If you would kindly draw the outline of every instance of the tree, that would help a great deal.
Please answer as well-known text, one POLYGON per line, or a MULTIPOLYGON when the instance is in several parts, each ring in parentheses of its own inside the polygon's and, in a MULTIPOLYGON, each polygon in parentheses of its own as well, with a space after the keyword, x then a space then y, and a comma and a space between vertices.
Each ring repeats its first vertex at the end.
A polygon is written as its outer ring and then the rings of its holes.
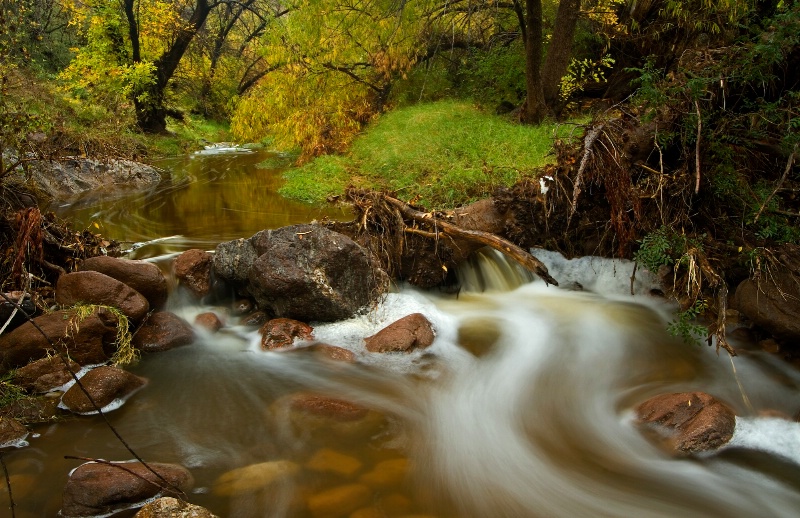
POLYGON ((86 41, 62 76, 77 95, 121 96, 133 100, 137 125, 143 131, 157 133, 166 130, 166 116, 172 113, 167 104, 167 89, 187 49, 213 9, 220 5, 223 1, 195 0, 157 0, 146 2, 139 0, 93 0, 84 2, 64 0, 73 15, 73 20, 81 29, 86 41))
POLYGON ((524 16, 518 0, 514 0, 515 6, 524 40, 526 64, 526 98, 519 117, 522 122, 536 124, 542 121, 548 114, 552 113, 552 108, 558 100, 561 79, 565 75, 572 56, 572 45, 580 11, 580 0, 561 0, 558 7, 553 32, 544 64, 542 64, 543 44, 543 12, 541 0, 525 0, 524 16))
POLYGON ((399 4, 383 0, 364 2, 349 0, 303 0, 275 21, 264 35, 261 52, 268 72, 238 105, 232 120, 232 130, 238 139, 259 140, 268 135, 275 137, 278 145, 284 148, 299 148, 305 157, 343 151, 352 138, 372 116, 382 111, 386 105, 394 82, 408 71, 424 52, 426 20, 424 2, 408 2, 399 4))

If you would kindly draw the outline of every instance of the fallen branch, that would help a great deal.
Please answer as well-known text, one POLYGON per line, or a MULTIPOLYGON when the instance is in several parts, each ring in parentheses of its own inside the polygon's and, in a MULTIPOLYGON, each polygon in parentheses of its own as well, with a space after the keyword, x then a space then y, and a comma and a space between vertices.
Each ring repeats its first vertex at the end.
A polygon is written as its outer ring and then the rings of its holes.
MULTIPOLYGON (((791 171, 797 150, 797 143, 795 146, 787 161, 785 169, 781 178, 775 188, 763 203, 758 212, 754 218, 753 223, 756 223, 767 206, 772 199, 781 188, 788 177, 790 171, 791 171)), ((796 216, 796 214, 785 212, 781 212, 787 215, 796 216)), ((773 212, 779 212, 778 210, 773 212)))
POLYGON ((385 194, 380 194, 384 201, 399 210, 402 215, 433 230, 430 234, 435 237, 441 234, 474 242, 493 248, 509 256, 528 270, 542 278, 547 284, 558 285, 557 281, 550 275, 545 265, 528 252, 507 240, 490 233, 472 230, 466 230, 458 226, 443 220, 429 213, 425 213, 414 209, 405 203, 385 194))
POLYGON ((696 177, 694 193, 697 194, 699 193, 701 178, 700 148, 701 144, 702 121, 700 109, 698 101, 696 99, 694 103, 695 105, 698 119, 697 128, 696 142, 695 157, 696 177))

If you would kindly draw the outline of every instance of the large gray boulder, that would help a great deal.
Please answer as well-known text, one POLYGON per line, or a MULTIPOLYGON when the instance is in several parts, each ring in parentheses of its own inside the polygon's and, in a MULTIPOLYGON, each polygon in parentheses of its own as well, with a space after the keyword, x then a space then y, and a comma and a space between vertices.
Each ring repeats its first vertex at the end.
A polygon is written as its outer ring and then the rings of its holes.
POLYGON ((252 244, 259 256, 252 264, 248 277, 250 283, 248 288, 261 308, 269 308, 276 316, 291 318, 303 321, 334 321, 348 318, 360 309, 377 300, 387 290, 388 282, 386 274, 371 262, 367 251, 346 236, 317 225, 295 225, 271 231, 260 232, 251 238, 252 244))
POLYGON ((221 278, 238 287, 241 287, 246 284, 249 278, 250 268, 258 256, 252 242, 252 239, 238 239, 226 242, 220 243, 216 248, 213 261, 214 270, 217 277, 221 278))
POLYGON ((86 191, 97 191, 101 190, 105 192, 118 190, 143 189, 157 185, 163 179, 158 169, 148 165, 124 159, 110 159, 100 160, 88 158, 73 157, 59 160, 43 160, 30 162, 28 166, 30 177, 45 194, 57 199, 64 199, 86 191))

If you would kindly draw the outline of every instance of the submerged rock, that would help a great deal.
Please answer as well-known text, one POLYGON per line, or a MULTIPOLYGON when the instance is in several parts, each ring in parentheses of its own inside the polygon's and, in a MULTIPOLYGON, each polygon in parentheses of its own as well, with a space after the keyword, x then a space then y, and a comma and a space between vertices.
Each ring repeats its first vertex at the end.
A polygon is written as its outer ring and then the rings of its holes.
POLYGON ((105 515, 121 509, 133 507, 161 493, 176 494, 175 488, 184 491, 190 490, 194 483, 193 477, 187 469, 179 465, 160 463, 148 463, 148 465, 165 480, 161 480, 140 462, 101 463, 89 462, 78 467, 70 475, 63 492, 63 503, 60 516, 79 517, 105 515))
POLYGON ((80 271, 96 271, 120 281, 137 291, 147 299, 152 309, 159 308, 165 304, 168 294, 168 287, 166 278, 160 269, 153 263, 141 260, 133 260, 104 256, 96 256, 84 260, 80 267, 80 271))
POLYGON ((334 321, 348 318, 360 309, 376 301, 388 286, 387 277, 381 269, 372 265, 366 250, 344 235, 316 225, 295 225, 257 234, 251 238, 256 251, 260 256, 254 261, 249 274, 249 288, 260 308, 269 308, 276 316, 291 318, 303 321, 334 321))
POLYGON ((352 512, 369 503, 372 497, 372 492, 369 487, 363 484, 348 484, 323 491, 308 498, 307 505, 311 515, 315 518, 335 518, 348 516, 352 512))
POLYGON ((95 404, 92 403, 78 384, 73 385, 64 395, 62 399, 63 405, 73 412, 80 413, 86 413, 96 411, 97 407, 102 408, 118 399, 125 398, 146 384, 147 380, 121 369, 110 366, 103 366, 93 369, 80 378, 80 382, 95 404))
POLYGON ((294 476, 300 469, 296 463, 286 460, 273 461, 250 465, 227 472, 222 475, 214 482, 213 489, 214 494, 222 496, 232 496, 250 493, 262 490, 273 484, 281 482, 285 478, 294 476))
POLYGON ((190 344, 194 341, 194 332, 188 323, 173 313, 164 311, 153 313, 134 335, 132 345, 143 352, 156 352, 165 351, 177 347, 190 344))
POLYGON ((371 352, 404 352, 427 347, 433 343, 435 336, 432 325, 425 316, 420 313, 413 313, 391 324, 372 336, 365 338, 366 348, 371 352))
POLYGON ((107 275, 94 271, 81 271, 60 275, 56 287, 56 302, 63 306, 71 306, 77 304, 92 304, 109 306, 117 308, 131 320, 137 323, 141 321, 150 309, 147 299, 138 292, 126 284, 107 275))
POLYGON ((172 497, 162 497, 146 505, 139 510, 134 518, 219 518, 208 510, 200 506, 176 499, 172 497))
POLYGON ((185 286, 192 294, 198 298, 202 298, 209 294, 211 290, 211 279, 212 257, 210 253, 197 249, 192 249, 184 252, 177 257, 173 264, 173 269, 176 277, 181 281, 181 285, 185 286))
POLYGON ((287 318, 278 318, 267 321, 258 332, 262 335, 261 346, 262 350, 271 350, 291 347, 295 340, 309 340, 313 339, 313 328, 306 323, 287 318))
POLYGON ((664 394, 650 398, 635 409, 638 422, 645 426, 664 442, 666 447, 677 454, 687 454, 716 449, 725 444, 732 438, 735 426, 735 415, 732 409, 711 395, 700 392, 664 394))
POLYGON ((32 360, 37 360, 46 357, 54 347, 76 362, 82 365, 103 363, 113 354, 117 335, 117 317, 109 311, 101 308, 81 319, 75 310, 63 310, 40 316, 20 326, 11 332, 0 336, 0 372, 10 369, 22 367, 32 360))

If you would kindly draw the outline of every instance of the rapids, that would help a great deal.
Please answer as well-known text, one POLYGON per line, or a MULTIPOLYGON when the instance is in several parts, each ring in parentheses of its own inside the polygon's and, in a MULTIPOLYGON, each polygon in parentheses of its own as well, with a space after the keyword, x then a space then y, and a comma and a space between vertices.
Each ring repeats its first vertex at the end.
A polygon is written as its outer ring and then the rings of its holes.
MULTIPOLYGON (((566 261, 551 252, 535 251, 565 288, 547 287, 489 251, 478 254, 458 272, 464 287, 458 296, 419 292, 403 286, 389 294, 379 306, 347 321, 314 326, 316 340, 352 349, 359 362, 347 365, 300 352, 262 352, 256 330, 238 326, 228 307, 200 305, 176 289, 167 307, 191 322, 199 312, 216 311, 229 324, 213 336, 198 329, 198 340, 192 345, 145 357, 131 371, 151 382, 107 418, 145 460, 181 463, 192 471, 196 484, 188 499, 224 517, 386 516, 487 517, 735 517, 796 516, 800 507, 800 423, 762 415, 766 412, 794 415, 800 405, 800 373, 763 351, 745 349, 734 360, 710 347, 681 343, 665 331, 674 308, 650 293, 657 285, 641 270, 631 283, 632 263, 593 258, 566 261), (693 390, 707 391, 730 404, 738 414, 735 438, 718 453, 675 459, 648 441, 633 424, 631 408, 654 394, 693 390), (345 399, 372 409, 378 420, 356 430, 296 419, 281 401, 301 389, 345 399), (367 353, 361 340, 402 316, 421 311, 437 330, 436 342, 425 351, 408 354, 367 353), (243 467, 273 468, 279 460, 299 467, 292 475, 237 491, 222 490, 221 479, 243 467), (334 452, 354 467, 345 473, 343 460, 326 470, 314 465, 321 452, 334 452), (370 493, 347 500, 341 488, 367 485, 370 493), (319 507, 334 493, 340 497, 332 512, 319 507)), ((80 463, 64 455, 123 460, 130 456, 96 415, 39 427, 28 447, 4 453, 12 479, 17 517, 56 516, 68 472, 80 463)), ((189 233, 170 252, 254 233, 241 220, 233 227, 189 233)), ((130 240, 147 240, 178 233, 161 220, 134 233, 132 218, 122 218, 130 240)), ((168 272, 170 256, 161 243, 140 248, 138 257, 150 257, 168 272)), ((75 210, 91 221, 108 209, 82 204, 75 210)), ((212 153, 192 160, 220 157, 212 153)), ((192 182, 214 185, 200 177, 192 182)))

